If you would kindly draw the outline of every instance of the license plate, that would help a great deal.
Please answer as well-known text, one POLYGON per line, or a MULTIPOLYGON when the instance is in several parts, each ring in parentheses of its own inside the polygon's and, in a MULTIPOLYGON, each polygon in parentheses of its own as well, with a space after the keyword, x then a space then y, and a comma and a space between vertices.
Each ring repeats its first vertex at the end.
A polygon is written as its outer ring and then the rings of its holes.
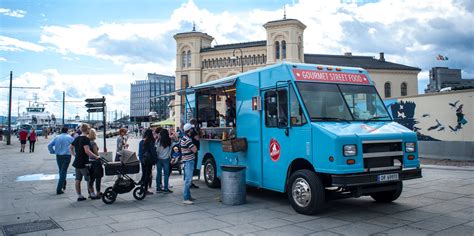
POLYGON ((377 177, 377 181, 380 182, 390 181, 399 180, 399 174, 397 173, 391 173, 393 174, 388 174, 378 175, 377 177))

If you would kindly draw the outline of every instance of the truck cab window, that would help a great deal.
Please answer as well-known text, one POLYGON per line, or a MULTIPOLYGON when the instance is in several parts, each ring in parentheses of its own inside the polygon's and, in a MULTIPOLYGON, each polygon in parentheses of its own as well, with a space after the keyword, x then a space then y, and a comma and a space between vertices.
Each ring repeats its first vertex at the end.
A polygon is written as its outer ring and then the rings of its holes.
POLYGON ((265 112, 265 123, 267 127, 280 127, 288 125, 288 104, 287 89, 281 89, 276 92, 274 90, 266 92, 264 100, 265 112))

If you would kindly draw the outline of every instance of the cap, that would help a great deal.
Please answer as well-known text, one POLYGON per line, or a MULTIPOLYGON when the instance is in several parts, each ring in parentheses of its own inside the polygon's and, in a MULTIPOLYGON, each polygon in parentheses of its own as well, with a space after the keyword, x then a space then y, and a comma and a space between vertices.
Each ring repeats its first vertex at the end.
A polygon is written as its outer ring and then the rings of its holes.
POLYGON ((192 127, 193 126, 189 123, 187 123, 183 126, 183 129, 185 132, 189 131, 192 127))

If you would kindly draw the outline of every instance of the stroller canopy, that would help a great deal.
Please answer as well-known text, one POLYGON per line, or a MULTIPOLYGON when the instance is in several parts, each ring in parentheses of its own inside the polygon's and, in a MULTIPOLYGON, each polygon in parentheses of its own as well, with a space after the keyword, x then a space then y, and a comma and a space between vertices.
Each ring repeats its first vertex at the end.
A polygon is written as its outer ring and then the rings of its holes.
POLYGON ((124 164, 126 165, 129 164, 134 164, 138 162, 140 162, 139 161, 135 152, 130 151, 125 149, 126 150, 121 151, 120 161, 124 164))

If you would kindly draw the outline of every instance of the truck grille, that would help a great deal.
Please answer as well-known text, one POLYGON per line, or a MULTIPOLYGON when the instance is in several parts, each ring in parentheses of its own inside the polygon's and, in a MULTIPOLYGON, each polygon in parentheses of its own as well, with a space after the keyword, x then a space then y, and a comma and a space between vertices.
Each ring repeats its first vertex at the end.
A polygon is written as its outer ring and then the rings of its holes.
POLYGON ((382 140, 380 141, 364 141, 362 145, 363 147, 364 167, 366 171, 377 171, 382 170, 401 169, 402 167, 403 154, 402 141, 400 140, 388 140, 386 141, 382 140))

